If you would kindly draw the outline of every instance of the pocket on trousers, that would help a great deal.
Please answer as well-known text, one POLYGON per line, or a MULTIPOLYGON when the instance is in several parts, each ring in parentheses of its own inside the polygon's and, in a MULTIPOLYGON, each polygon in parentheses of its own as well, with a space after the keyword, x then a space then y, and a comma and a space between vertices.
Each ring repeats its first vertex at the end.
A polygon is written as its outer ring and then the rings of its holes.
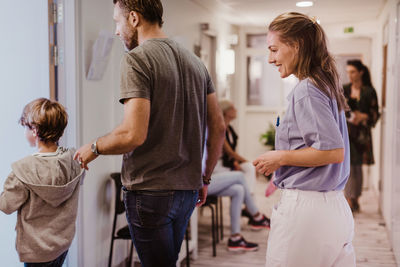
POLYGON ((271 217, 271 229, 269 233, 268 241, 267 254, 266 256, 267 260, 267 266, 275 267, 282 266, 286 266, 287 254, 288 253, 289 239, 291 229, 288 228, 287 207, 287 203, 280 202, 274 206, 271 217))
POLYGON ((138 218, 141 226, 144 226, 149 228, 158 227, 169 222, 169 214, 173 203, 174 193, 173 191, 166 191, 152 192, 141 192, 136 194, 136 206, 138 218))

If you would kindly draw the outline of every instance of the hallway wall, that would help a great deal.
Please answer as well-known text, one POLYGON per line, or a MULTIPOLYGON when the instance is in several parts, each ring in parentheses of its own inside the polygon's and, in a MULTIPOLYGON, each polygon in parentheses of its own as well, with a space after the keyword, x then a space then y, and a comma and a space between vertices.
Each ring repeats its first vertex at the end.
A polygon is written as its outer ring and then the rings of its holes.
MULTIPOLYGON (((37 98, 50 96, 49 80, 48 31, 47 1, 43 0, 37 1, 24 0, 18 5, 11 1, 1 1, 0 16, 0 30, 2 37, 0 44, 0 56, 1 60, 0 67, 1 94, 0 103, 0 146, 2 150, 0 157, 0 193, 3 192, 3 186, 11 170, 11 164, 35 152, 36 148, 31 147, 25 137, 25 129, 18 122, 24 106, 29 102, 37 98), (18 13, 18 19, 15 18, 18 13)), ((17 212, 8 215, 0 211, 0 250, 1 266, 21 266, 15 246, 16 234, 15 228, 17 220, 17 212)))
POLYGON ((400 97, 399 92, 400 88, 400 65, 399 42, 396 43, 396 32, 397 14, 400 10, 397 6, 400 2, 399 0, 389 0, 379 18, 379 35, 377 49, 381 52, 376 59, 379 60, 379 69, 382 69, 382 49, 384 44, 388 43, 387 82, 387 94, 386 101, 387 105, 386 110, 383 111, 385 120, 382 134, 383 146, 383 159, 382 172, 383 178, 381 204, 381 208, 389 233, 389 237, 392 243, 398 263, 400 263, 400 248, 399 241, 400 235, 399 231, 400 227, 400 207, 398 200, 399 176, 398 178, 399 164, 399 159, 398 154, 400 142, 398 140, 400 114, 399 113, 400 97), (386 37, 384 29, 386 23, 387 25, 387 35, 386 37))
MULTIPOLYGON (((383 110, 383 115, 385 120, 382 134, 383 157, 384 159, 382 167, 382 180, 383 178, 382 191, 383 195, 381 207, 385 221, 389 230, 392 228, 391 222, 392 214, 392 206, 393 196, 391 188, 392 188, 392 181, 396 175, 393 171, 393 167, 395 166, 393 144, 395 144, 395 137, 394 135, 397 115, 396 112, 396 91, 399 89, 395 87, 396 79, 398 79, 398 75, 396 72, 396 45, 395 41, 396 31, 395 25, 396 7, 397 0, 389 0, 379 18, 377 26, 378 28, 378 32, 374 49, 375 52, 373 60, 376 64, 376 71, 381 73, 383 64, 383 46, 385 42, 384 27, 387 22, 388 28, 388 39, 386 42, 388 44, 387 69, 387 83, 386 110, 383 110)), ((382 85, 382 75, 379 75, 377 83, 380 89, 382 85)))
MULTIPOLYGON (((80 115, 79 139, 82 145, 88 143, 109 132, 117 123, 114 119, 114 103, 116 102, 115 89, 118 83, 114 79, 114 65, 111 58, 102 80, 98 81, 88 81, 86 76, 92 55, 92 47, 100 31, 105 30, 113 32, 113 6, 112 1, 85 0, 77 2, 78 25, 79 31, 77 37, 79 44, 78 50, 80 67, 78 92, 80 103, 80 115)), ((112 223, 110 187, 108 178, 110 173, 119 169, 114 166, 119 157, 100 157, 90 165, 84 182, 81 203, 83 207, 81 220, 82 224, 80 231, 84 235, 79 237, 82 246, 79 256, 81 257, 80 262, 85 266, 106 266, 108 255, 112 223)), ((120 259, 124 253, 116 248, 116 260, 120 259)), ((116 39, 112 51, 116 50, 116 39)), ((116 242, 117 246, 123 242, 116 242)))

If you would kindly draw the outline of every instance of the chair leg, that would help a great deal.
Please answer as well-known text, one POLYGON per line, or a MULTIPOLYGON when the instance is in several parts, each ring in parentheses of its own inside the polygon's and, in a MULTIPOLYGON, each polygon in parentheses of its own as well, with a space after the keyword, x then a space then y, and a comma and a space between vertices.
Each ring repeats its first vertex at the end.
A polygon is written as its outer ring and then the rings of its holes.
POLYGON ((219 206, 218 201, 219 201, 217 197, 217 203, 216 201, 215 207, 216 211, 215 214, 216 228, 215 226, 216 232, 216 242, 219 243, 219 224, 220 226, 219 217, 219 206))
POLYGON ((212 234, 212 239, 213 253, 213 257, 216 257, 216 240, 217 238, 215 230, 216 225, 215 224, 215 219, 214 210, 212 206, 211 205, 209 206, 211 210, 212 220, 212 232, 211 230, 212 234))
POLYGON ((130 250, 129 263, 128 261, 128 266, 131 267, 132 263, 133 253, 133 247, 134 245, 132 240, 131 243, 130 250))
POLYGON ((186 237, 186 266, 189 267, 190 267, 190 256, 189 252, 190 254, 189 247, 189 239, 188 228, 186 228, 186 235, 185 233, 186 237))
POLYGON ((220 206, 219 210, 220 214, 220 232, 221 234, 220 237, 222 241, 224 237, 223 230, 223 208, 222 197, 219 197, 219 202, 220 206))
POLYGON ((114 237, 112 237, 111 241, 110 252, 109 256, 108 267, 111 267, 112 262, 113 250, 114 237))

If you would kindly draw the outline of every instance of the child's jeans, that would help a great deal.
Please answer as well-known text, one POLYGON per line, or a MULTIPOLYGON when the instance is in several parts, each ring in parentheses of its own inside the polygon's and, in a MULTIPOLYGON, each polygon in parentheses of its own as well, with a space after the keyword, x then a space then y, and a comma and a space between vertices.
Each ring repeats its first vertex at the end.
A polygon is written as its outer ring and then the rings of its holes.
POLYGON ((67 250, 57 258, 54 260, 49 262, 37 263, 24 263, 24 267, 62 267, 63 264, 68 252, 68 250, 67 250))

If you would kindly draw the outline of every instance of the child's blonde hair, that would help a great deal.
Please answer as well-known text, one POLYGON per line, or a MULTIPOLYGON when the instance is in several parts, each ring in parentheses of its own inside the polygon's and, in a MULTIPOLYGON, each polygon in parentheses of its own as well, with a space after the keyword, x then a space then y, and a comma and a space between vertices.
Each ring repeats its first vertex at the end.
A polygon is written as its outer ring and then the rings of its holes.
POLYGON ((24 107, 19 123, 23 126, 29 127, 31 130, 35 129, 38 137, 40 141, 45 142, 58 142, 62 135, 67 125, 68 121, 68 115, 65 110, 63 106, 57 102, 44 98, 39 98, 29 103, 24 107))

